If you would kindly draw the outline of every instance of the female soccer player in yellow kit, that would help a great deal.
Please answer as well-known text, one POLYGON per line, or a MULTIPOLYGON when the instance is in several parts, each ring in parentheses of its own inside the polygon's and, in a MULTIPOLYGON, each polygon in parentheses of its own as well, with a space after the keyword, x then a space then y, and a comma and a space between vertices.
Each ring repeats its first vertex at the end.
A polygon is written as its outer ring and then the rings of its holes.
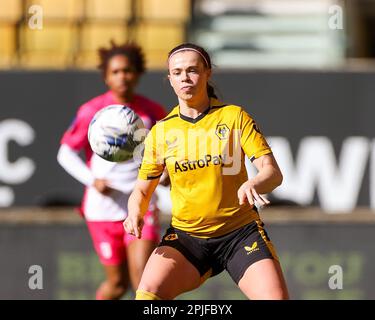
POLYGON ((270 148, 251 117, 240 107, 218 101, 212 87, 208 84, 211 74, 211 61, 206 51, 197 45, 185 43, 171 50, 168 58, 169 80, 178 98, 179 104, 163 119, 154 126, 145 141, 144 155, 136 186, 129 199, 128 206, 129 213, 124 225, 126 232, 141 237, 143 217, 165 166, 169 173, 171 181, 172 216, 171 224, 159 245, 150 256, 137 291, 136 299, 173 299, 180 294, 199 287, 207 278, 215 275, 226 269, 242 291, 250 299, 288 299, 288 293, 277 256, 259 217, 254 201, 261 205, 270 203, 262 194, 269 193, 282 183, 282 175, 270 148), (259 171, 254 178, 248 180, 244 159, 245 155, 249 157, 259 171))

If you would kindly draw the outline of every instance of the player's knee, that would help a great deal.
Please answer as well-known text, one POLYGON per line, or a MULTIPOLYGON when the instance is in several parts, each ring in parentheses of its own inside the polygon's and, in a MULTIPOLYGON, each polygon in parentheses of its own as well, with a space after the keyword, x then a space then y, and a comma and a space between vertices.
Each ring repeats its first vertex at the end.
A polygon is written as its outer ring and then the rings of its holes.
POLYGON ((135 300, 162 300, 159 296, 154 293, 144 290, 137 289, 136 294, 135 300))

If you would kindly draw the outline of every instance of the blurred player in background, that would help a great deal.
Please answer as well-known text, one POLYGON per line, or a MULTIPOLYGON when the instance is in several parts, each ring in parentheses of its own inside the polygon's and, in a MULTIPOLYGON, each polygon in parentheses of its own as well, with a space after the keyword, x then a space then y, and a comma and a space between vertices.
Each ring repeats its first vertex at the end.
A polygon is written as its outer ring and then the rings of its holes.
POLYGON ((143 236, 142 218, 147 211, 148 205, 160 177, 166 166, 171 180, 172 222, 158 247, 150 256, 137 291, 136 298, 148 300, 173 299, 178 295, 198 287, 209 277, 220 273, 225 269, 247 297, 251 299, 288 299, 288 292, 277 256, 254 204, 265 205, 270 202, 261 195, 270 192, 282 183, 282 175, 270 148, 252 118, 240 107, 218 101, 212 87, 208 84, 211 74, 211 59, 204 49, 193 44, 183 44, 170 51, 168 61, 170 82, 178 98, 179 103, 168 116, 155 125, 145 140, 145 151, 136 186, 128 201, 129 214, 123 225, 126 231, 138 237, 143 236), (248 180, 244 159, 246 154, 259 171, 254 178, 248 180), (200 130, 198 145, 203 147, 189 149, 190 139, 200 130), (233 153, 233 162, 228 164, 225 159, 233 153), (227 153, 225 147, 233 144, 233 150, 227 153), (236 147, 239 151, 237 159, 234 152, 236 147), (238 170, 230 171, 231 165, 234 169, 238 164, 238 170))
POLYGON ((92 153, 87 136, 89 123, 97 111, 111 104, 120 104, 129 106, 140 116, 144 123, 145 127, 149 129, 166 114, 162 106, 134 92, 139 79, 145 70, 144 56, 141 48, 134 44, 117 45, 112 41, 110 48, 99 48, 100 63, 99 67, 109 91, 90 100, 80 107, 72 124, 62 137, 61 144, 58 154, 58 161, 63 168, 76 179, 86 186, 85 194, 81 206, 81 210, 85 219, 97 253, 106 273, 106 279, 97 290, 96 299, 119 299, 126 291, 129 285, 129 277, 134 290, 138 287, 142 272, 149 256, 156 246, 159 240, 159 234, 158 211, 156 207, 154 198, 150 201, 144 217, 144 232, 141 240, 135 237, 125 233, 122 224, 127 215, 127 205, 129 196, 135 185, 139 165, 133 159, 122 163, 109 162, 92 153), (79 153, 82 149, 85 153, 86 164, 81 160, 79 153))

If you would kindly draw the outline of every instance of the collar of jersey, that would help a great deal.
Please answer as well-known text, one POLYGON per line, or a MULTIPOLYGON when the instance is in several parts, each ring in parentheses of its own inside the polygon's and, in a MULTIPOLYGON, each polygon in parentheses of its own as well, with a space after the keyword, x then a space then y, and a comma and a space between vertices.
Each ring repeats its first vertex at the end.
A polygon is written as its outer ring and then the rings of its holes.
POLYGON ((178 114, 181 119, 188 122, 192 123, 196 123, 202 119, 208 114, 212 107, 213 107, 219 103, 217 100, 218 99, 211 98, 210 101, 210 106, 197 117, 196 118, 192 118, 184 115, 180 113, 179 106, 178 109, 178 114))

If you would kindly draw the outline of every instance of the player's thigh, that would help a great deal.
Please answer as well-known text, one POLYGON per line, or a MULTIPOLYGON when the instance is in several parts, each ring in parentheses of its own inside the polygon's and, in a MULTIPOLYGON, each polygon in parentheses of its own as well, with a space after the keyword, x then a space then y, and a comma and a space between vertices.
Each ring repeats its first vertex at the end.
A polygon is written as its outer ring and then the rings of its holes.
POLYGON ((173 299, 180 294, 195 289, 200 285, 201 281, 200 273, 193 264, 186 259, 185 256, 176 249, 168 246, 161 246, 154 250, 147 263, 138 289, 150 292, 163 299, 173 299))
POLYGON ((237 237, 232 240, 236 243, 232 254, 227 262, 226 267, 233 280, 237 283, 246 296, 251 299, 279 299, 287 297, 286 285, 282 275, 281 269, 275 249, 265 229, 262 221, 258 220, 243 227, 237 237))
POLYGON ((286 284, 282 272, 279 262, 274 259, 267 258, 258 261, 249 266, 240 280, 238 285, 242 292, 250 299, 260 299, 264 300, 287 299, 289 298, 286 284))

